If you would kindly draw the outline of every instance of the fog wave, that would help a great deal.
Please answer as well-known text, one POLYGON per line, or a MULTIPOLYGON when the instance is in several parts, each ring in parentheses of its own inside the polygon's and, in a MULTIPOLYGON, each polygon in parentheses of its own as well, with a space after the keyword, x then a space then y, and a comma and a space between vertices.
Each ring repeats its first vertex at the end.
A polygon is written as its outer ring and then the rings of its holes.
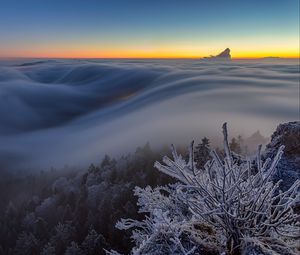
POLYGON ((228 63, 216 63, 198 60, 63 60, 1 61, 0 69, 0 167, 39 167, 60 166, 64 164, 82 164, 99 159, 106 153, 118 155, 127 152, 148 141, 154 146, 172 143, 182 144, 187 143, 193 138, 198 139, 205 135, 216 140, 215 135, 223 122, 227 121, 233 133, 248 134, 259 129, 265 135, 269 135, 279 123, 298 119, 299 87, 299 66, 297 61, 279 59, 271 60, 232 61, 228 63))

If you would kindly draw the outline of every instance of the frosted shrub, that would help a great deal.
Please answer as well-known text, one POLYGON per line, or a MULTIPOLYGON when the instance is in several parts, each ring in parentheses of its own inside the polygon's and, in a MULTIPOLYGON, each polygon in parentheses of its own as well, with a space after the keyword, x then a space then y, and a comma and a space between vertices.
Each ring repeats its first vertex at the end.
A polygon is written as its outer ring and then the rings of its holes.
POLYGON ((156 162, 155 167, 164 173, 177 179, 179 183, 166 187, 160 187, 153 189, 148 186, 144 189, 136 188, 135 193, 139 198, 138 203, 141 213, 146 213, 145 219, 141 221, 123 219, 116 225, 120 229, 134 229, 132 237, 136 245, 132 250, 132 254, 225 254, 240 254, 247 249, 251 253, 257 251, 263 254, 295 254, 295 244, 300 232, 300 226, 296 215, 293 210, 295 203, 299 201, 299 191, 300 183, 298 179, 285 193, 278 189, 280 182, 272 183, 272 177, 276 171, 276 167, 283 153, 284 146, 280 147, 275 157, 264 162, 261 161, 261 146, 259 146, 255 160, 245 159, 231 151, 228 142, 226 122, 223 126, 224 146, 225 157, 221 159, 215 151, 211 151, 212 159, 205 164, 204 169, 197 169, 194 159, 193 142, 189 149, 189 158, 187 162, 172 146, 173 159, 163 157, 163 164, 156 162))

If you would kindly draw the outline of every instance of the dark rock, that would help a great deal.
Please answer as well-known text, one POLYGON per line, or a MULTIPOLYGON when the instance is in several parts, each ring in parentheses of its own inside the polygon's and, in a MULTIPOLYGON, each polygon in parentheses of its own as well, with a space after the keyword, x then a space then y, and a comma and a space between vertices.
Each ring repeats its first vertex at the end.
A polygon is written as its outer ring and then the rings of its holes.
POLYGON ((228 49, 227 47, 226 49, 215 57, 220 58, 231 58, 230 51, 229 47, 228 49))
POLYGON ((215 60, 231 60, 230 49, 228 48, 227 47, 224 51, 219 54, 215 56, 204 57, 204 59, 215 60))
POLYGON ((284 190, 288 189, 296 180, 300 178, 300 121, 296 121, 294 122, 290 122, 279 125, 276 130, 273 134, 271 138, 271 142, 266 146, 265 154, 265 158, 273 158, 276 154, 280 146, 283 145, 285 146, 284 153, 279 163, 277 168, 277 172, 273 179, 276 181, 282 178, 283 182, 281 188, 284 190))

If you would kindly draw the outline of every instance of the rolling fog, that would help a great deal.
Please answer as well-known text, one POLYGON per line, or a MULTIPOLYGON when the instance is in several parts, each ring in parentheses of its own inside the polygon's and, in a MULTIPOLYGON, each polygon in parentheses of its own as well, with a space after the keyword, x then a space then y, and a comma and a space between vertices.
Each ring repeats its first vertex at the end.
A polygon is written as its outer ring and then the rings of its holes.
POLYGON ((226 63, 198 60, 43 60, 23 60, 0 61, 0 169, 28 169, 87 164, 93 161, 99 161, 105 153, 116 156, 130 152, 149 141, 152 147, 158 147, 170 143, 186 145, 193 139, 199 141, 203 136, 207 136, 216 144, 221 137, 220 129, 223 122, 227 121, 230 133, 235 136, 239 134, 247 136, 259 129, 264 136, 269 136, 279 123, 299 119, 299 61, 279 59, 263 60, 236 60, 226 63))

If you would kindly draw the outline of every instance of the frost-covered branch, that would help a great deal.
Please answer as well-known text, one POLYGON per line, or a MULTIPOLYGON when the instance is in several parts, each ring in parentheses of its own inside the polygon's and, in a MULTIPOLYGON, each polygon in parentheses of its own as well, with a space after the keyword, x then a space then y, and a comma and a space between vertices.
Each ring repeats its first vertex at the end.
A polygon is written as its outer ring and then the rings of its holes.
POLYGON ((189 149, 189 157, 187 161, 178 153, 173 145, 171 146, 173 158, 163 157, 163 164, 156 162, 155 167, 162 172, 176 179, 180 183, 167 187, 159 187, 155 189, 148 187, 144 189, 136 188, 135 193, 139 198, 140 212, 148 214, 144 221, 122 220, 117 224, 117 228, 124 229, 134 228, 133 236, 136 246, 133 250, 133 254, 193 254, 212 244, 214 250, 223 249, 229 254, 240 254, 241 249, 247 244, 252 243, 256 240, 259 247, 268 247, 276 251, 285 251, 290 255, 292 249, 285 244, 288 239, 290 243, 299 238, 300 226, 293 208, 299 200, 300 181, 298 179, 285 193, 279 190, 280 181, 274 183, 272 179, 284 150, 284 146, 279 147, 277 153, 273 159, 268 159, 262 162, 261 155, 261 146, 258 147, 255 163, 231 152, 228 142, 228 135, 226 122, 223 126, 224 148, 225 154, 224 158, 220 158, 216 151, 211 151, 211 160, 206 163, 203 170, 198 169, 194 160, 193 141, 189 149), (276 245, 269 245, 266 240, 276 241, 276 245))
POLYGON ((192 163, 186 164, 180 155, 178 156, 172 145, 174 160, 164 157, 163 161, 165 165, 156 162, 155 165, 159 170, 169 175, 178 179, 183 184, 178 187, 177 191, 180 198, 185 200, 194 216, 205 221, 212 225, 222 229, 228 238, 228 242, 232 249, 239 246, 244 237, 261 237, 288 234, 296 238, 299 237, 299 229, 293 209, 295 202, 299 200, 299 180, 294 183, 289 190, 283 193, 278 190, 279 183, 273 183, 272 178, 283 152, 284 146, 281 146, 273 160, 269 159, 262 166, 261 157, 261 147, 259 145, 256 162, 256 171, 250 160, 239 163, 235 162, 229 149, 227 128, 225 122, 223 129, 225 157, 222 161, 214 150, 212 156, 213 160, 206 165, 205 171, 200 174, 195 174, 195 170, 191 167, 192 163))

